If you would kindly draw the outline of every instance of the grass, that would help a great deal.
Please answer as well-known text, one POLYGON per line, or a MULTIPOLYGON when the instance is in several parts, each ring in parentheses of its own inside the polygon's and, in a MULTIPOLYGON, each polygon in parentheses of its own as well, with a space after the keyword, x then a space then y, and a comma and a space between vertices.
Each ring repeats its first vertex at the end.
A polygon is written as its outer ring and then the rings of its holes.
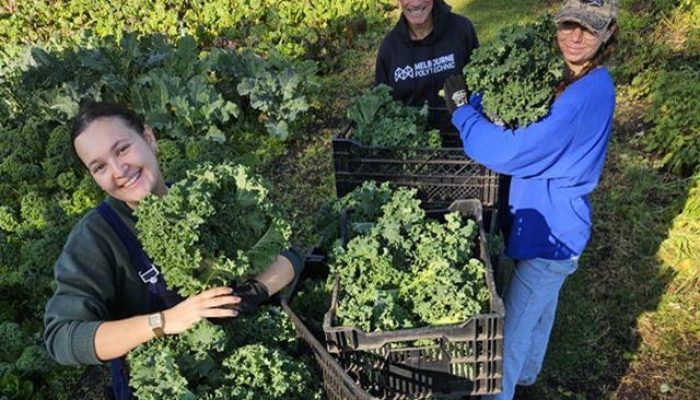
POLYGON ((692 187, 682 212, 675 218, 666 239, 662 242, 656 258, 666 273, 672 274, 673 278, 660 300, 659 306, 655 311, 642 314, 638 320, 639 333, 641 340, 640 347, 622 381, 618 391, 619 398, 642 398, 689 399, 696 398, 700 392, 700 291, 700 229, 700 173, 690 180, 692 187))
POLYGON ((549 2, 540 0, 446 0, 452 7, 454 12, 467 16, 473 23, 481 44, 487 43, 493 39, 497 31, 504 26, 513 23, 523 23, 532 21, 541 13, 545 11, 549 8, 549 2))
POLYGON ((607 167, 600 185, 593 197, 595 216, 593 238, 582 260, 580 269, 566 284, 562 292, 558 314, 543 372, 535 386, 521 392, 522 399, 553 399, 654 398, 618 396, 620 384, 640 348, 640 317, 658 311, 663 297, 674 279, 674 273, 659 262, 656 255, 673 223, 673 218, 681 212, 688 190, 689 181, 660 172, 652 159, 626 147, 626 143, 613 143, 609 150, 607 167))

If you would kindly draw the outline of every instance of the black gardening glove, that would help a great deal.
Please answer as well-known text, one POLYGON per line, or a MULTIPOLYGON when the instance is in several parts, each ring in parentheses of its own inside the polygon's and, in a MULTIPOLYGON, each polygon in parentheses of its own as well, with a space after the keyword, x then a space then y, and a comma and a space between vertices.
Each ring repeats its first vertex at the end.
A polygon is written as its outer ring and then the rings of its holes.
POLYGON ((270 296, 265 285, 253 279, 250 279, 235 287, 233 289, 232 295, 239 297, 241 299, 240 303, 234 305, 233 309, 237 310, 240 314, 247 314, 254 313, 261 304, 269 300, 270 296))
POLYGON ((452 115, 458 107, 468 104, 469 96, 469 91, 463 77, 458 75, 451 75, 446 81, 444 87, 446 106, 452 115))

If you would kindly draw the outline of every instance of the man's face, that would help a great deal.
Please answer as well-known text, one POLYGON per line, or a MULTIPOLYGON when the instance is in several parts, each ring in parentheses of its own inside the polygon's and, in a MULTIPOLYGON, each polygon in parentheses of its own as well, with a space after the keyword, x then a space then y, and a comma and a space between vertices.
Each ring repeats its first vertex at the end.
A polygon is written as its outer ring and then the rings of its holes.
POLYGON ((426 22, 431 16, 433 5, 433 0, 398 0, 403 14, 408 22, 412 26, 420 26, 426 23, 426 22))

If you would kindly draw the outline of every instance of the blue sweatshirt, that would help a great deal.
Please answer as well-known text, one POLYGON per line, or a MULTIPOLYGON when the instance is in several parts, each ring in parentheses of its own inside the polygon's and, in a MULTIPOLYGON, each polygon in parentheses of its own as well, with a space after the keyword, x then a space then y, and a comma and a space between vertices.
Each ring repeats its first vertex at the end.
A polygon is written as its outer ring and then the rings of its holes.
POLYGON ((615 92, 613 80, 606 68, 600 66, 567 87, 553 103, 549 115, 537 122, 523 128, 507 129, 492 123, 477 110, 480 105, 477 96, 472 96, 472 103, 456 110, 452 119, 463 141, 465 153, 476 161, 500 173, 512 176, 508 205, 512 220, 511 232, 507 242, 506 254, 517 260, 537 258, 566 259, 577 257, 582 253, 590 237, 592 211, 588 197, 599 181, 612 128, 615 102, 615 92))

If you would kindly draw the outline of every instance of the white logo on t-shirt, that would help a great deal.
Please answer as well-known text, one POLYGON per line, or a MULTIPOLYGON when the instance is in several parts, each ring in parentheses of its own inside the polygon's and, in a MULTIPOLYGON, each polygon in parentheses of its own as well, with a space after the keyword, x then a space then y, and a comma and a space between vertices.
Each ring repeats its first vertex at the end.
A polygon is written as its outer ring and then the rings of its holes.
POLYGON ((416 62, 413 66, 408 65, 404 67, 399 67, 395 70, 394 77, 396 82, 410 78, 414 78, 427 77, 427 76, 456 68, 455 56, 452 52, 451 54, 446 55, 429 60, 416 62))
POLYGON ((395 81, 406 80, 404 79, 413 78, 414 76, 414 72, 412 67, 411 66, 407 66, 404 68, 398 67, 395 71, 395 81))

